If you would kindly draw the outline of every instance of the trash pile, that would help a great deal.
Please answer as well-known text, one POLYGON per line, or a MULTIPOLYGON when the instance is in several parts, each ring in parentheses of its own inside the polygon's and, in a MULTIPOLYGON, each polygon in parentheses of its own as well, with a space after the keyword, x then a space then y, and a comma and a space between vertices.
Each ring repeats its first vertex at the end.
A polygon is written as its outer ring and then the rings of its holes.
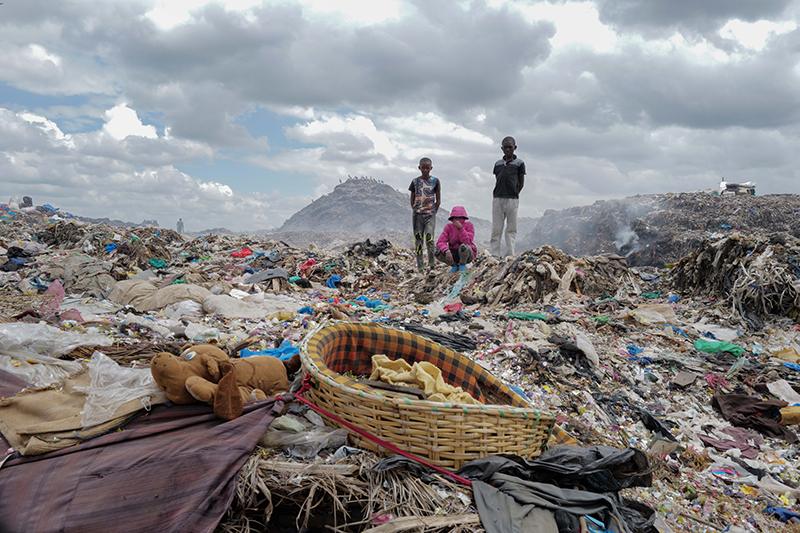
MULTIPOLYGON (((797 429, 800 420, 800 331, 798 305, 800 242, 791 234, 715 231, 701 239, 673 268, 635 267, 614 251, 579 258, 546 244, 500 261, 482 252, 466 272, 416 272, 413 251, 386 240, 355 241, 336 249, 300 248, 262 237, 208 235, 187 240, 174 231, 157 228, 124 228, 80 222, 54 209, 16 209, 0 205, 0 302, 0 373, 52 394, 86 390, 104 424, 110 424, 108 397, 129 416, 166 401, 152 391, 142 405, 143 374, 125 375, 124 371, 149 372, 148 363, 159 351, 179 355, 191 344, 214 343, 232 357, 271 355, 285 359, 299 352, 304 338, 319 325, 334 321, 373 322, 419 335, 454 349, 491 372, 540 409, 555 413, 558 430, 551 434, 548 451, 535 461, 507 455, 476 459, 458 472, 471 486, 396 455, 386 458, 352 447, 316 413, 296 401, 272 425, 240 471, 237 493, 216 531, 245 531, 252 527, 347 531, 400 531, 423 525, 425 530, 495 531, 520 525, 488 519, 501 503, 519 511, 524 501, 538 501, 550 514, 520 514, 521 521, 551 531, 702 531, 759 532, 800 530, 800 464, 797 429), (130 383, 112 391, 112 383, 130 383)), ((88 424, 53 437, 10 445, 4 468, 15 469, 23 449, 46 451, 72 444, 88 424)), ((699 200, 674 194, 665 201, 698 205, 699 200)), ((735 196, 723 201, 750 202, 766 197, 735 196)), ((702 201, 712 204, 721 200, 707 195, 702 201)))
POLYGON ((734 233, 730 235, 716 234, 699 244, 694 252, 680 260, 670 272, 674 288, 684 294, 717 299, 724 302, 740 315, 750 329, 757 330, 764 326, 760 316, 775 315, 797 319, 800 308, 800 240, 789 234, 749 234, 734 233))
POLYGON ((603 253, 614 253, 624 256, 630 266, 650 265, 661 268, 674 263, 692 252, 699 242, 716 233, 729 234, 737 231, 747 233, 785 233, 799 238, 798 227, 793 223, 800 208, 800 196, 787 194, 755 196, 751 195, 721 195, 716 191, 698 191, 692 193, 641 195, 616 200, 598 201, 591 205, 570 208, 559 211, 547 210, 539 220, 531 233, 519 236, 518 249, 533 248, 544 245, 553 246, 573 255, 595 255, 603 253))

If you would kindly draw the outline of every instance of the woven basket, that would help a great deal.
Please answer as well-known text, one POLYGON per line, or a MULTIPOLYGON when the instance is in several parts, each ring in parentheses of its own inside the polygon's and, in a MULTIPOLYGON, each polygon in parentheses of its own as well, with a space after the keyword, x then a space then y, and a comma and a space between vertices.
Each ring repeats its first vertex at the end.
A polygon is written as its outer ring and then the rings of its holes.
MULTIPOLYGON (((307 399, 361 429, 444 468, 457 469, 467 462, 490 455, 508 453, 535 459, 540 453, 554 427, 555 417, 551 413, 535 409, 524 399, 476 363, 452 350, 413 334, 372 324, 342 323, 320 327, 307 335, 302 344, 301 353, 304 371, 311 376, 312 388, 305 393, 307 399), (448 384, 461 387, 485 405, 459 405, 398 397, 356 381, 342 374, 357 376, 371 374, 373 354, 385 354, 391 359, 404 359, 410 364, 427 361, 437 366, 448 384)), ((383 455, 388 452, 371 441, 351 432, 352 443, 360 447, 383 455)))

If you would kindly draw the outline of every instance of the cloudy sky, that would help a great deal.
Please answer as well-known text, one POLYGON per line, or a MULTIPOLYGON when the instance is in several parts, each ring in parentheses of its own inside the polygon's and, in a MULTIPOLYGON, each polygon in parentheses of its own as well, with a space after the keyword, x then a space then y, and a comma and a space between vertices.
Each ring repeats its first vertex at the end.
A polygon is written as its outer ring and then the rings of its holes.
POLYGON ((222 226, 241 231, 274 227, 349 176, 372 176, 405 192, 421 157, 430 157, 443 186, 443 206, 464 205, 471 214, 490 219, 493 162, 501 156, 500 140, 512 134, 529 172, 519 214, 536 217, 544 211, 630 195, 715 189, 722 177, 733 182, 756 181, 758 193, 800 193, 800 0, 599 0, 580 2, 405 0, 237 0, 210 2, 203 0, 5 0, 0 7, 0 203, 24 194, 76 214, 136 221, 153 218, 169 228, 182 216, 189 231, 222 226))

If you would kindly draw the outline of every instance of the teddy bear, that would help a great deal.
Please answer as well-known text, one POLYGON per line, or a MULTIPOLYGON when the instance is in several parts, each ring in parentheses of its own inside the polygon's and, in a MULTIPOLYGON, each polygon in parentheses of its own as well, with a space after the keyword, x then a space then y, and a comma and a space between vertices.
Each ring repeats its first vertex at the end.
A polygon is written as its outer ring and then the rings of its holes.
POLYGON ((165 391, 167 398, 177 404, 204 402, 213 405, 215 414, 224 420, 232 420, 242 413, 244 403, 268 398, 282 392, 288 392, 290 387, 289 377, 300 368, 300 357, 297 353, 287 362, 271 356, 255 356, 239 359, 232 359, 217 346, 205 344, 187 347, 179 356, 166 352, 160 353, 153 357, 150 364, 151 372, 159 388, 165 391))

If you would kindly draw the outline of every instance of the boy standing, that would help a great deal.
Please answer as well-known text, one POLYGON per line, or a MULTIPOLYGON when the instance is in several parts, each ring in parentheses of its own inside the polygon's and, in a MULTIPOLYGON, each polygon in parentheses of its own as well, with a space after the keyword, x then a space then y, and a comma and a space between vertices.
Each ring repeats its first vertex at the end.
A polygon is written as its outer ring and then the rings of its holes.
POLYGON ((410 196, 410 202, 413 210, 412 221, 414 236, 415 252, 418 270, 422 271, 424 267, 423 247, 427 247, 428 262, 429 268, 435 265, 433 236, 435 228, 436 215, 440 206, 441 199, 440 190, 440 182, 437 178, 430 175, 432 168, 432 161, 428 158, 422 158, 419 163, 420 176, 414 179, 409 186, 410 196))
POLYGON ((501 148, 505 156, 495 163, 493 172, 496 178, 496 184, 493 191, 492 218, 491 252, 493 256, 500 257, 500 241, 505 223, 506 249, 506 256, 513 256, 515 252, 515 242, 517 227, 517 214, 519 203, 519 192, 523 189, 526 170, 524 162, 513 153, 516 149, 515 139, 509 136, 502 139, 501 148))

